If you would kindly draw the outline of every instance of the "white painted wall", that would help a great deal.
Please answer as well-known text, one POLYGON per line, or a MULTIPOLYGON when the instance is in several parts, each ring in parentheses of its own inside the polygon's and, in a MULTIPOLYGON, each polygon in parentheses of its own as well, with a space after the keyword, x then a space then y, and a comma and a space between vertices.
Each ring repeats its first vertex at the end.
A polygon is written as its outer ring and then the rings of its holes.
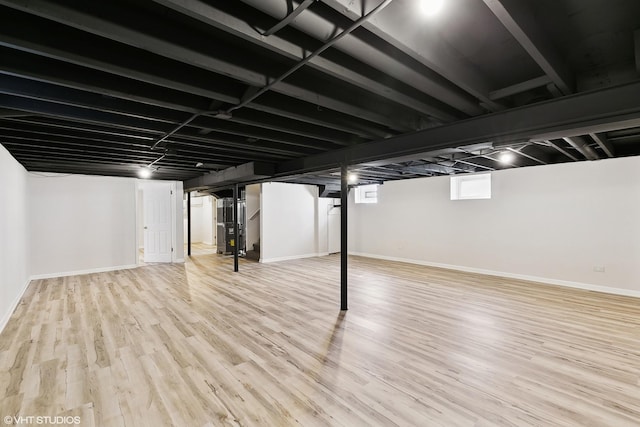
POLYGON ((327 254, 327 209, 328 199, 319 199, 317 186, 282 183, 262 183, 261 204, 261 262, 268 262, 322 255, 327 254))
MULTIPOLYGON (((191 198, 191 239, 192 243, 204 243, 208 245, 213 245, 215 241, 215 229, 214 225, 215 217, 215 199, 211 196, 200 196, 191 198)), ((186 237, 187 225, 186 210, 182 210, 184 211, 183 232, 186 237)), ((186 209, 186 201, 183 202, 186 209)))
POLYGON ((325 199, 329 201, 327 208, 328 221, 327 224, 327 253, 337 253, 341 252, 341 214, 340 199, 325 199))
POLYGON ((58 275, 91 270, 122 267, 136 266, 136 180, 131 178, 121 178, 73 175, 52 175, 48 177, 30 175, 30 210, 32 274, 36 276, 58 275))
POLYGON ((194 200, 195 198, 192 199, 191 214, 191 239, 192 243, 202 243, 204 234, 203 228, 203 211, 202 200, 194 200))
POLYGON ((29 254, 30 250, 29 229, 28 221, 29 203, 28 174, 24 167, 15 160, 4 147, 0 145, 0 332, 4 328, 21 297, 29 282, 30 272, 29 254))
POLYGON ((201 209, 202 233, 201 242, 208 245, 213 245, 215 241, 214 236, 214 213, 215 209, 214 202, 214 198, 211 196, 204 196, 202 202, 201 209))
POLYGON ((261 188, 261 184, 247 185, 245 191, 247 221, 246 234, 246 246, 247 250, 253 250, 253 244, 258 242, 260 239, 260 222, 261 218, 260 208, 261 188))
POLYGON ((137 193, 137 200, 136 207, 137 211, 136 215, 137 219, 137 225, 136 225, 138 232, 138 248, 141 249, 144 247, 144 203, 142 203, 143 197, 143 192, 142 188, 138 188, 137 193))
POLYGON ((449 200, 449 177, 441 177, 388 182, 379 187, 378 204, 354 204, 351 196, 349 220, 350 234, 349 242, 350 252, 440 266, 450 266, 468 270, 544 281, 552 283, 640 296, 640 158, 635 157, 505 170, 493 173, 493 195, 491 200, 449 200), (594 266, 605 266, 605 272, 594 272, 594 266))
POLYGON ((331 253, 339 252, 340 231, 339 226, 340 208, 334 206, 339 206, 340 202, 340 199, 327 198, 319 198, 318 201, 317 224, 318 234, 318 255, 327 255, 331 253), (338 243, 338 249, 335 251, 335 245, 331 247, 337 237, 338 243), (337 220, 338 228, 331 227, 336 223, 336 216, 337 220))
MULTIPOLYGON (((31 258, 31 274, 35 277, 47 277, 132 267, 136 266, 139 228, 136 215, 141 213, 137 197, 139 189, 144 190, 144 185, 152 185, 153 181, 145 181, 128 178, 89 176, 81 175, 31 174, 29 178, 29 215, 31 258)), ((175 182, 176 222, 181 225, 175 229, 176 240, 175 255, 176 262, 185 259, 182 247, 182 182, 175 182)))

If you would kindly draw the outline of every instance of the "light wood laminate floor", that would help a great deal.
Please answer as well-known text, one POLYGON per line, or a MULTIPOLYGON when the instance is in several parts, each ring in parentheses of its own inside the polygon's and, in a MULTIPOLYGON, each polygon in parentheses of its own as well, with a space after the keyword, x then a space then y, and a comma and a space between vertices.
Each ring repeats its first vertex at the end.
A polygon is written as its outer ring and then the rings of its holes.
POLYGON ((233 275, 231 259, 204 254, 192 257, 185 265, 150 265, 131 270, 34 281, 0 338, 0 416, 81 416, 81 425, 176 426, 287 426, 291 425, 374 426, 640 426, 640 300, 512 280, 355 257, 350 260, 350 311, 339 313, 339 257, 333 256, 269 264, 241 262, 241 272, 233 275))

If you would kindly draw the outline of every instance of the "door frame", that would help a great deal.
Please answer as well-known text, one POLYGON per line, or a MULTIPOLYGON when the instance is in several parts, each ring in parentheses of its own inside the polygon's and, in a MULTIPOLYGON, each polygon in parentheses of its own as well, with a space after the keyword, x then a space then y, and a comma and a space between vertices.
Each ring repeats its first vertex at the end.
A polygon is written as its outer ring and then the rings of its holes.
MULTIPOLYGON (((144 245, 144 239, 140 239, 144 220, 144 215, 140 216, 141 208, 143 206, 144 188, 152 186, 161 186, 165 187, 171 191, 170 199, 171 225, 171 263, 178 263, 177 254, 177 235, 176 224, 177 220, 176 205, 177 190, 175 181, 160 181, 136 180, 135 188, 136 216, 136 237, 135 242, 136 265, 142 265, 145 263, 140 260, 139 252, 140 244, 144 245)), ((180 209, 182 213, 182 203, 180 209)))

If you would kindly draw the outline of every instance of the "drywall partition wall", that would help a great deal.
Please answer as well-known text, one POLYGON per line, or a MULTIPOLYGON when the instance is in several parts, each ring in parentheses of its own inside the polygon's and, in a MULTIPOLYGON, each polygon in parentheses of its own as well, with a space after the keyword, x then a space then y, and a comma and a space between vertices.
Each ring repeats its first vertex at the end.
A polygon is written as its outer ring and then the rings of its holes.
POLYGON ((4 147, 0 145, 0 332, 4 328, 21 297, 29 282, 30 272, 29 254, 28 193, 28 175, 24 167, 15 160, 4 147))
POLYGON ((246 244, 247 250, 252 250, 254 244, 259 242, 260 238, 260 223, 261 219, 260 202, 261 184, 247 185, 245 190, 246 206, 247 223, 246 228, 246 244))
POLYGON ((318 228, 317 223, 318 201, 318 190, 316 186, 281 183, 263 183, 262 187, 261 202, 261 262, 268 262, 307 257, 318 255, 318 228))
POLYGON ((340 199, 330 199, 331 203, 327 207, 327 253, 337 253, 341 252, 341 212, 340 199))
POLYGON ((202 243, 204 234, 203 229, 203 197, 191 197, 191 243, 202 243))
POLYGON ((201 216, 202 228, 201 242, 207 245, 213 245, 215 241, 214 238, 214 212, 215 208, 213 204, 214 201, 212 196, 205 196, 201 197, 202 201, 201 208, 201 216))
MULTIPOLYGON (((215 229, 214 224, 215 202, 214 198, 210 196, 191 197, 191 243, 203 243, 209 245, 214 245, 214 233, 215 229)), ((185 200, 183 212, 184 217, 183 224, 183 232, 186 236, 187 230, 186 205, 185 200)))
POLYGON ((335 206, 339 206, 341 200, 330 198, 319 198, 318 201, 317 224, 318 236, 318 255, 326 255, 340 251, 338 243, 338 248, 337 250, 330 248, 330 242, 333 243, 337 239, 339 243, 340 239, 339 220, 340 208, 335 206), (337 212, 338 224, 338 229, 330 227, 330 221, 332 221, 331 225, 335 225, 336 212, 337 212))
POLYGON ((388 182, 379 187, 378 204, 351 204, 350 225, 350 252, 358 254, 543 281, 551 283, 640 296, 640 158, 635 157, 504 170, 493 173, 492 180, 493 194, 490 200, 450 200, 449 177, 441 177, 388 182))
POLYGON ((29 221, 31 228, 30 242, 32 267, 32 274, 37 277, 56 276, 131 267, 136 265, 136 180, 131 178, 122 178, 73 175, 43 174, 33 175, 29 177, 30 193, 29 202, 30 208, 29 221))
POLYGON ((137 193, 137 201, 136 206, 137 214, 136 212, 137 222, 136 226, 138 231, 138 249, 143 249, 144 245, 144 203, 142 203, 143 197, 143 192, 142 188, 138 188, 137 193))

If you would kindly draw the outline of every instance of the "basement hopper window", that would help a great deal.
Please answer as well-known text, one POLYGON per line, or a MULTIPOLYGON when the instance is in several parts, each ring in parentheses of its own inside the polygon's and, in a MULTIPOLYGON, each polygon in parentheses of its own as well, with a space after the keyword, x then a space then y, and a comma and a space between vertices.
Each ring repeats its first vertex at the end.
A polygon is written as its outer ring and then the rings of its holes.
POLYGON ((355 203, 359 204, 362 203, 377 203, 377 193, 378 187, 377 183, 372 185, 367 185, 359 186, 355 188, 355 203))
POLYGON ((451 200, 491 199, 491 173, 483 173, 481 174, 453 176, 450 179, 450 188, 451 200))

